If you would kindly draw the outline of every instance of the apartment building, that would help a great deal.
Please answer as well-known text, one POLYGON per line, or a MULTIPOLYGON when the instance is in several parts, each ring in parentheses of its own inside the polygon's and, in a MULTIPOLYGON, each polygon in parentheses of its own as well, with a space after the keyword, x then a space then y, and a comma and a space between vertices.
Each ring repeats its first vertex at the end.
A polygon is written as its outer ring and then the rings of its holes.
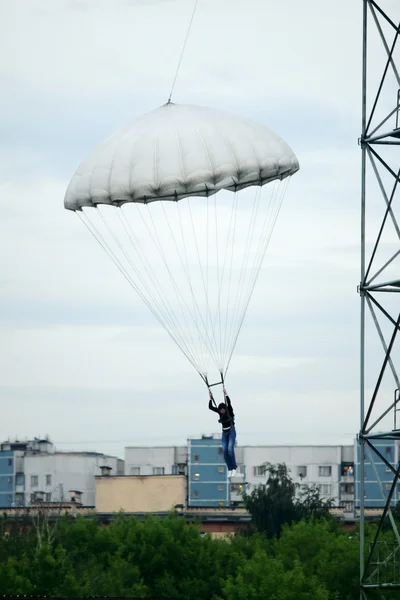
POLYGON ((187 447, 131 447, 125 449, 125 475, 156 475, 187 474, 187 505, 193 507, 227 507, 240 506, 242 502, 242 494, 245 489, 249 491, 259 484, 266 481, 265 463, 285 463, 293 480, 299 484, 299 493, 304 490, 305 486, 315 484, 324 498, 333 498, 335 506, 339 506, 351 513, 354 509, 354 446, 236 446, 235 451, 238 467, 236 476, 229 481, 222 450, 220 433, 188 439, 187 447))
POLYGON ((70 500, 71 492, 79 491, 83 505, 94 506, 96 489, 95 482, 96 475, 101 475, 101 466, 107 466, 112 470, 113 474, 120 475, 124 473, 124 461, 115 457, 93 452, 59 452, 50 440, 37 438, 27 441, 7 441, 0 444, 0 507, 28 506, 39 497, 47 502, 62 502, 70 500))

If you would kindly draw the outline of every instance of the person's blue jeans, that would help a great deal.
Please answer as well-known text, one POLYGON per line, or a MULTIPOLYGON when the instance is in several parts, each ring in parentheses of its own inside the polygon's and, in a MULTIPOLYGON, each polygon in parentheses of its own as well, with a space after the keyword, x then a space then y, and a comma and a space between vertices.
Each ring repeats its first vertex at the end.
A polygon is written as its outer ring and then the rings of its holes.
POLYGON ((237 466, 235 457, 234 446, 236 438, 236 431, 234 427, 230 431, 222 433, 222 446, 225 460, 227 467, 229 471, 236 470, 237 466))

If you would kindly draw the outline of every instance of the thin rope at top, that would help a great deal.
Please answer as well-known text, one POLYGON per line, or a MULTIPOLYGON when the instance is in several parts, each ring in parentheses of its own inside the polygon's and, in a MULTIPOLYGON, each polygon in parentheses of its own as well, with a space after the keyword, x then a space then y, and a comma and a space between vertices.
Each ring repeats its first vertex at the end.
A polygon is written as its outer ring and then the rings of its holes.
POLYGON ((189 35, 191 27, 195 14, 198 2, 198 0, 195 0, 194 8, 191 17, 186 35, 178 63, 173 82, 171 90, 169 95, 168 102, 169 104, 171 101, 171 99, 179 71, 186 45, 189 35))

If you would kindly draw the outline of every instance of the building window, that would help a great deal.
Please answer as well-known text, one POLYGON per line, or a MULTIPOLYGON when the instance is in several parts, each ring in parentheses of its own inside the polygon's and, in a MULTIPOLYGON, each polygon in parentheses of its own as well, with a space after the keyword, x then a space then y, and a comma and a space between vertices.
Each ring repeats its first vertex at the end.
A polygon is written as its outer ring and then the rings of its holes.
POLYGON ((263 476, 265 473, 265 467, 263 466, 255 466, 257 467, 253 467, 253 475, 256 476, 263 476))
POLYGON ((392 470, 390 466, 388 465, 386 465, 386 472, 391 472, 392 470))
POLYGON ((218 487, 218 491, 223 491, 225 486, 223 484, 219 484, 218 487))
POLYGON ((224 502, 220 501, 218 503, 218 507, 223 507, 224 506, 224 502))
POLYGON ((198 491, 194 491, 193 493, 193 497, 196 498, 200 497, 199 496, 199 492, 198 491))
POLYGON ((51 493, 47 493, 46 492, 45 497, 46 502, 51 502, 52 493, 51 495, 51 493))
POLYGON ((223 448, 221 447, 219 447, 218 452, 219 455, 222 455, 223 453, 223 448))
POLYGON ((330 495, 331 493, 331 485, 329 484, 322 484, 324 485, 320 485, 319 488, 322 495, 330 495))
POLYGON ((16 474, 16 485, 23 485, 24 483, 24 473, 22 473, 20 472, 16 474))
POLYGON ((10 504, 13 500, 12 494, 8 494, 8 502, 10 502, 10 504))
POLYGON ((195 473, 193 476, 193 477, 194 480, 198 480, 200 478, 200 474, 199 473, 195 473))
POLYGON ((221 466, 218 467, 218 472, 220 473, 224 473, 225 471, 225 467, 221 466))
POLYGON ((194 455, 194 462, 198 463, 200 458, 199 455, 194 455))
POLYGON ((330 477, 332 474, 332 467, 330 466, 319 466, 319 476, 322 477, 330 477))
POLYGON ((164 467, 153 467, 153 475, 164 475, 164 467))
POLYGON ((8 460, 8 466, 12 466, 12 460, 10 457, 8 460))
POLYGON ((239 493, 243 491, 243 484, 231 484, 231 491, 239 493))
POLYGON ((8 484, 11 485, 12 485, 13 481, 13 477, 12 476, 8 476, 8 484))
POLYGON ((303 478, 305 478, 307 475, 307 466, 298 466, 297 469, 297 473, 298 477, 303 478))
POLYGON ((391 484, 386 484, 386 490, 390 490, 391 488, 391 484))
POLYGON ((38 487, 39 481, 38 483, 38 479, 39 479, 37 475, 32 475, 31 478, 31 487, 38 487))
POLYGON ((354 469, 352 465, 344 465, 342 469, 342 475, 348 477, 346 476, 352 477, 354 474, 354 469))
POLYGON ((135 476, 139 476, 140 474, 140 467, 131 467, 130 471, 131 473, 131 475, 135 476))
POLYGON ((46 486, 51 486, 52 481, 52 477, 51 474, 47 474, 46 477, 46 486))
POLYGON ((354 484, 344 484, 342 487, 342 493, 347 494, 348 494, 354 493, 354 484))
POLYGON ((16 493, 15 498, 16 507, 17 506, 23 506, 24 504, 24 494, 22 493, 16 493))

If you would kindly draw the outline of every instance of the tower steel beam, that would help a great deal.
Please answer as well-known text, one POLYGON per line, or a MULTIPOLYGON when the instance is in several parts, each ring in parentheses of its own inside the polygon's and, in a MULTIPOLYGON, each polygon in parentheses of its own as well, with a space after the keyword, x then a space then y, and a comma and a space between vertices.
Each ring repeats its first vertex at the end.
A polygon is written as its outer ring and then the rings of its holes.
MULTIPOLYGON (((399 500, 399 487, 400 466, 398 447, 391 461, 385 454, 384 445, 393 442, 393 450, 398 446, 400 438, 400 424, 396 414, 400 408, 400 382, 397 370, 399 361, 397 350, 400 344, 400 297, 395 295, 400 292, 400 194, 399 190, 400 174, 400 118, 400 77, 398 68, 400 44, 400 3, 389 0, 362 0, 362 110, 360 146, 361 150, 361 269, 359 291, 360 299, 360 429, 357 437, 360 467, 357 474, 360 517, 360 599, 366 600, 381 589, 387 598, 397 597, 390 590, 400 589, 400 532, 391 511, 399 500), (365 477, 368 458, 383 500, 382 513, 372 542, 366 545, 365 524, 367 505, 365 477), (382 352, 373 385, 368 382, 371 367, 367 367, 366 355, 375 343, 382 352), (380 78, 369 80, 370 62, 376 67, 375 52, 379 48, 383 57, 380 78), (385 477, 390 477, 390 483, 382 484, 376 462, 385 468, 385 477), (377 224, 373 240, 366 226, 371 222, 377 224), (379 251, 389 247, 389 255, 379 263, 379 251), (390 540, 382 534, 388 522, 393 534, 390 540), (378 199, 382 200, 378 217, 375 203, 378 199), (389 229, 392 235, 389 244, 384 237, 389 229), (387 422, 391 414, 394 418, 391 429, 387 422), (374 337, 370 336, 369 325, 374 331, 374 337), (385 303, 391 302, 391 310, 385 303)), ((372 362, 378 362, 375 355, 372 362)))

